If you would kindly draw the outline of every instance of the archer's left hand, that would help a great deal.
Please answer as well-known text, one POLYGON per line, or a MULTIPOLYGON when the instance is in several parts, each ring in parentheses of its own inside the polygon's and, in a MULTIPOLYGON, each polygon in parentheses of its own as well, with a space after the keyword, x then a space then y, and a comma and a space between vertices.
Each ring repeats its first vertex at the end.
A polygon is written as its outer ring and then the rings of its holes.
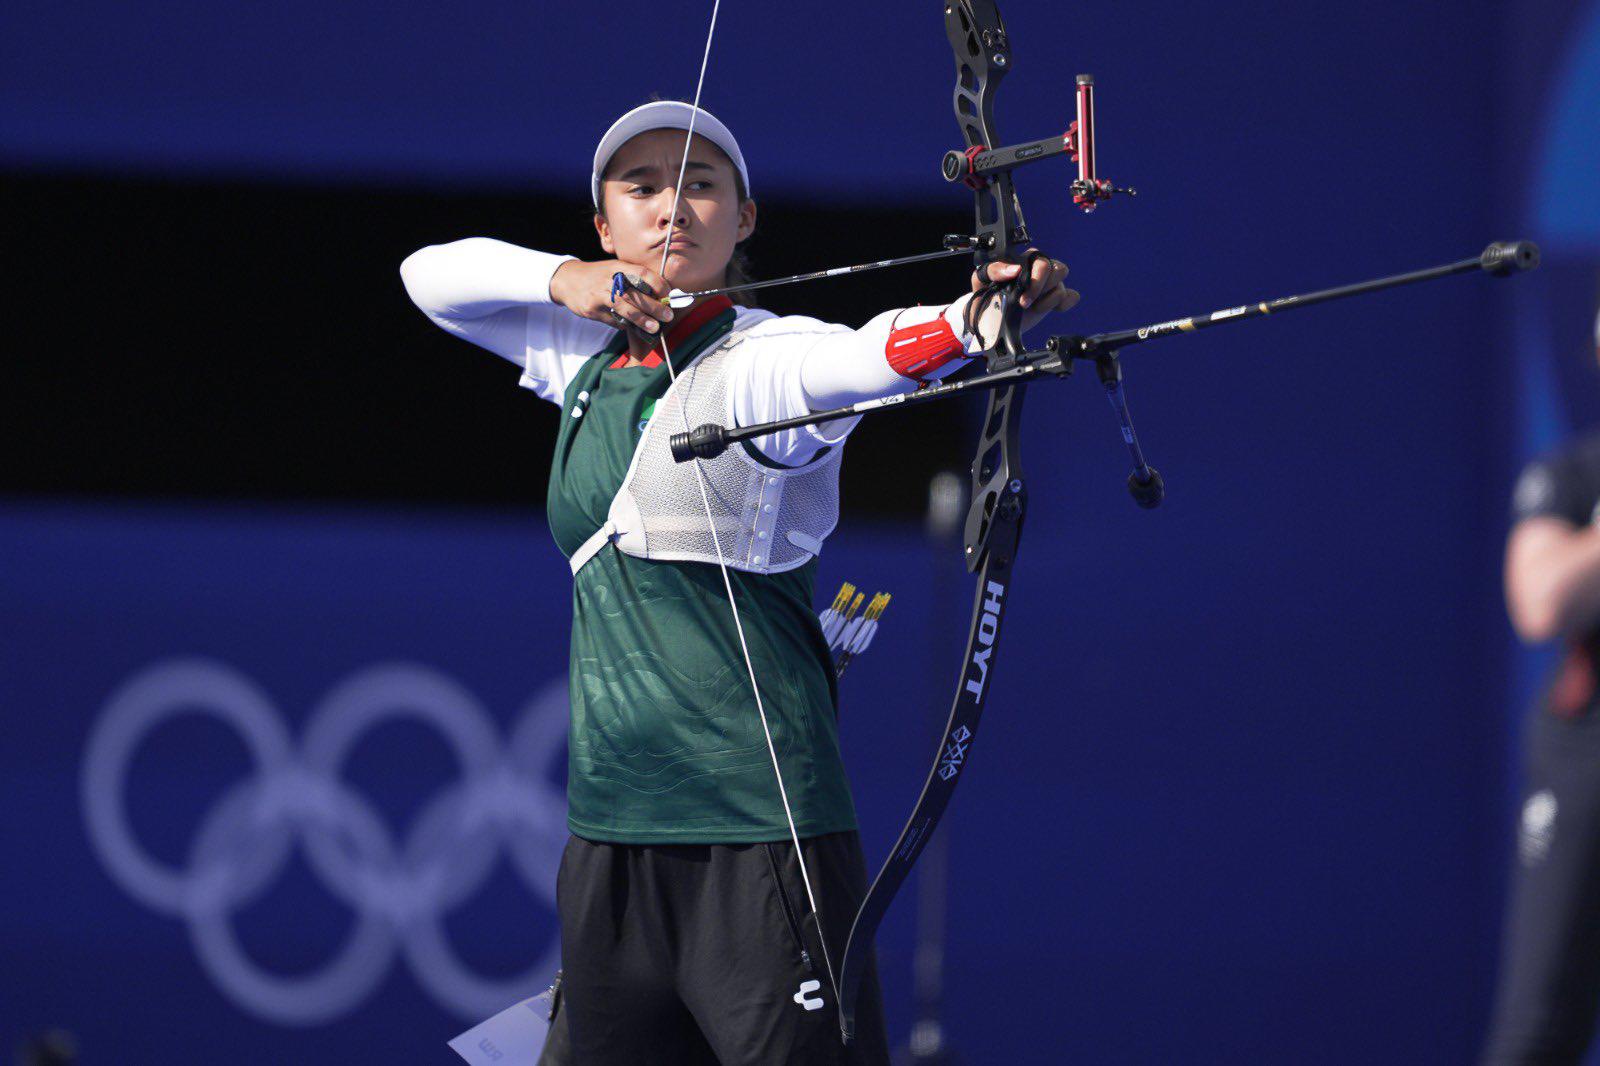
MULTIPOLYGON (((1019 306, 1024 309, 1022 327, 1025 332, 1050 313, 1069 310, 1080 300, 1080 294, 1074 290, 1066 288, 1063 283, 1069 271, 1065 263, 1047 258, 1034 259, 1026 288, 1019 299, 1019 306)), ((985 274, 990 281, 1013 281, 1021 275, 1022 264, 995 261, 974 272, 970 281, 975 292, 985 284, 985 274)), ((980 333, 991 339, 997 332, 997 324, 989 321, 991 317, 998 318, 998 307, 991 305, 978 324, 980 333)))
MULTIPOLYGON (((1021 307, 1032 311, 1037 318, 1052 312, 1068 310, 1077 303, 1080 297, 1076 291, 1066 288, 1063 283, 1069 271, 1065 264, 1057 260, 1045 258, 1034 260, 1029 282, 1019 301, 1021 307)), ((1021 264, 999 261, 985 264, 982 271, 974 271, 971 281, 973 291, 980 288, 985 280, 982 275, 986 273, 989 281, 1012 281, 1018 277, 1022 268, 1021 264)), ((1038 250, 1029 248, 1030 253, 1038 250)))

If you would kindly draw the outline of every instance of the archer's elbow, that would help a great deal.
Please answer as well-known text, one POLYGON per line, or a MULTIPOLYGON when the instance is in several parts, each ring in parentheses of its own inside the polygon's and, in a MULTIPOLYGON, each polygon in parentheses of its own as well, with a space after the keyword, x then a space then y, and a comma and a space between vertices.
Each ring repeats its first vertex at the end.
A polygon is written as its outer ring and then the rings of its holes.
POLYGON ((414 301, 420 304, 419 294, 425 287, 433 260, 437 257, 439 245, 430 245, 414 251, 403 260, 399 269, 400 276, 407 293, 414 301))
POLYGON ((466 242, 458 241, 447 244, 425 246, 413 252, 402 261, 399 272, 407 295, 418 308, 431 317, 450 317, 450 279, 452 271, 452 252, 455 247, 466 242))

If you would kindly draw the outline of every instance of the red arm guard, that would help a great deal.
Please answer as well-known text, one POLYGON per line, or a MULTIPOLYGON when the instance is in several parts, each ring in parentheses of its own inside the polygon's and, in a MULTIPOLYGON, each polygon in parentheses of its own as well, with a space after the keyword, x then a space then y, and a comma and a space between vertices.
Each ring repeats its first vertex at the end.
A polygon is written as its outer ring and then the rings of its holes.
POLYGON ((913 380, 924 381, 928 375, 956 359, 965 358, 965 348, 942 315, 929 322, 892 330, 888 337, 885 352, 890 367, 899 375, 913 380))

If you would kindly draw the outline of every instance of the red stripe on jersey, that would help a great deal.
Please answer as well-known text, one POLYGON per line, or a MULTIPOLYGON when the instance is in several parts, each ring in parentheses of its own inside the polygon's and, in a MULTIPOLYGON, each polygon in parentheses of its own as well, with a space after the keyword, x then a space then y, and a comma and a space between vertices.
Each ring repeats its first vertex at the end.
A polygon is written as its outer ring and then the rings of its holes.
MULTIPOLYGON (((667 342, 669 349, 675 349, 688 340, 713 318, 732 307, 732 300, 723 294, 705 299, 690 310, 687 315, 672 322, 668 328, 667 342)), ((660 366, 663 361, 660 348, 656 347, 647 352, 640 363, 632 365, 650 368, 660 366)), ((608 370, 628 367, 629 355, 625 352, 607 366, 608 370)))

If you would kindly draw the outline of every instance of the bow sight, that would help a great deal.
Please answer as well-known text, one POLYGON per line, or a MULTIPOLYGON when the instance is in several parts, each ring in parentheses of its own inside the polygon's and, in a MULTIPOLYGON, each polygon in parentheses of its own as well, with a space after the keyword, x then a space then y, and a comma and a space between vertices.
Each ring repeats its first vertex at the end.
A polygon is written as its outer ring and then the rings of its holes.
MULTIPOLYGON (((992 175, 1008 172, 1023 164, 1065 154, 1078 163, 1078 177, 1070 186, 1074 203, 1086 212, 1092 212, 1098 203, 1110 199, 1113 194, 1137 195, 1137 189, 1114 186, 1112 182, 1098 177, 1096 171, 1093 74, 1079 74, 1077 78, 1077 116, 1063 135, 996 149, 979 144, 962 151, 948 151, 941 162, 941 172, 948 182, 961 182, 975 191, 986 188, 992 175)), ((1003 53, 997 53, 1000 66, 1004 66, 1003 53)))

